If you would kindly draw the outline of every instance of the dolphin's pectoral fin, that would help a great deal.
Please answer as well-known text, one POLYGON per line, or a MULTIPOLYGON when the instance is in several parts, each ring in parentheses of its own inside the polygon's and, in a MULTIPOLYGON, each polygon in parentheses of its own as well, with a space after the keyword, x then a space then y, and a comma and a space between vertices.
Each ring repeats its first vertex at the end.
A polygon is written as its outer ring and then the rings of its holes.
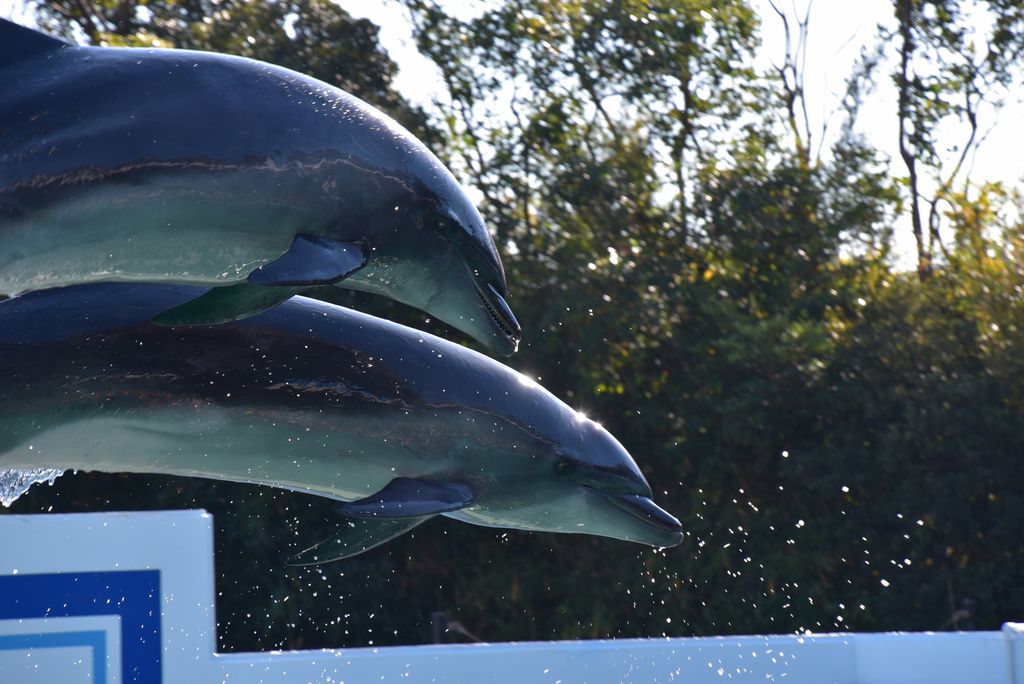
POLYGON ((344 516, 356 518, 405 518, 427 516, 458 510, 472 504, 474 497, 473 489, 461 483, 411 478, 396 478, 377 493, 362 499, 342 504, 339 510, 344 516))
POLYGON ((424 516, 393 519, 348 519, 341 523, 337 532, 331 537, 303 551, 288 560, 288 564, 293 566, 321 564, 357 555, 393 539, 407 532, 434 516, 424 516))
POLYGON ((289 565, 311 565, 346 558, 362 553, 401 535, 438 514, 458 510, 473 503, 474 494, 471 488, 461 483, 411 478, 396 478, 375 494, 362 499, 342 504, 338 511, 347 517, 335 535, 301 552, 289 560, 289 565))
POLYGON ((248 277, 250 283, 261 285, 307 286, 329 284, 345 278, 365 266, 368 256, 366 247, 358 243, 343 242, 327 238, 298 233, 287 251, 279 258, 251 272, 248 277))
POLYGON ((174 307, 156 316, 152 322, 162 326, 195 325, 213 325, 243 319, 257 314, 269 309, 303 291, 305 287, 268 287, 246 283, 240 283, 235 285, 215 287, 197 298, 174 307))

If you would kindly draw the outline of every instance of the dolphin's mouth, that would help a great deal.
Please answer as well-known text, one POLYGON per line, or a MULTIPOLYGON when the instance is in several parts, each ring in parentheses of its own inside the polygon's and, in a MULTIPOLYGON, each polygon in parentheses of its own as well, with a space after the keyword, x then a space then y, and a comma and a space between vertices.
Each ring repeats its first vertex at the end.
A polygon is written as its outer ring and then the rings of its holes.
POLYGON ((642 521, 654 529, 656 539, 653 544, 664 547, 673 547, 681 543, 683 539, 683 533, 681 524, 679 520, 655 504, 649 497, 634 495, 602 493, 609 501, 617 507, 642 521))
POLYGON ((477 285, 477 294, 485 310, 498 330, 505 336, 506 340, 507 353, 512 354, 518 349, 518 345, 521 338, 521 329, 510 308, 502 296, 489 284, 477 285))

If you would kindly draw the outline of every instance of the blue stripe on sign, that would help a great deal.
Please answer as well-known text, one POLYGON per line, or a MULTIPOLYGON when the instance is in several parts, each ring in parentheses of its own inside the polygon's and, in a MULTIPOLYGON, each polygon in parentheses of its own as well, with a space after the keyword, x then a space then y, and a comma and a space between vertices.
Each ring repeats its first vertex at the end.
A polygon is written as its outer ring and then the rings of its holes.
POLYGON ((161 684, 160 576, 158 570, 145 570, 0 576, 0 619, 11 619, 105 615, 118 615, 121 620, 121 638, 123 679, 126 684, 161 684))
POLYGON ((93 670, 92 681, 96 684, 103 684, 107 681, 106 674, 106 633, 102 631, 80 631, 76 632, 62 632, 8 635, 0 635, 0 650, 22 650, 38 648, 61 648, 87 646, 92 648, 93 670))

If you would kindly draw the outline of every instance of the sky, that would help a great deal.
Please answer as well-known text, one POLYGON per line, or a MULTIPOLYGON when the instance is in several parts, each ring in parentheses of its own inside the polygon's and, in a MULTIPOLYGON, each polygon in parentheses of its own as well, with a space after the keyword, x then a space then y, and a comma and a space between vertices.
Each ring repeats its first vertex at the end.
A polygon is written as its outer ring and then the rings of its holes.
MULTIPOLYGON (((822 140, 822 128, 826 127, 825 142, 838 131, 839 116, 828 116, 837 109, 845 84, 845 79, 861 49, 876 38, 878 24, 892 25, 892 0, 819 0, 811 6, 809 39, 807 49, 806 90, 813 142, 822 140)), ((413 102, 428 105, 443 88, 436 68, 416 51, 407 17, 397 3, 388 1, 340 0, 340 4, 354 16, 369 18, 381 27, 381 42, 399 66, 396 89, 413 102)), ((982 126, 990 129, 974 160, 972 177, 1018 185, 1024 177, 1024 155, 1019 154, 1019 123, 1024 120, 1024 108, 1019 101, 1009 103, 996 115, 994 111, 981 112, 982 126)), ((861 113, 860 129, 876 147, 898 162, 898 146, 895 89, 888 78, 880 78, 879 86, 861 113)), ((751 0, 763 20, 760 64, 764 69, 780 62, 784 53, 785 37, 782 25, 767 0, 751 0)), ((490 3, 486 0, 448 0, 444 4, 451 11, 465 20, 485 10, 490 3)), ((17 19, 25 18, 23 0, 0 0, 0 16, 17 19)), ((913 252, 909 229, 897 228, 897 252, 908 257, 913 252)), ((791 17, 805 12, 809 0, 775 0, 791 17)), ((962 140, 964 129, 950 125, 941 132, 950 140, 962 140)), ((893 163, 893 174, 904 174, 905 170, 900 163, 893 163)))

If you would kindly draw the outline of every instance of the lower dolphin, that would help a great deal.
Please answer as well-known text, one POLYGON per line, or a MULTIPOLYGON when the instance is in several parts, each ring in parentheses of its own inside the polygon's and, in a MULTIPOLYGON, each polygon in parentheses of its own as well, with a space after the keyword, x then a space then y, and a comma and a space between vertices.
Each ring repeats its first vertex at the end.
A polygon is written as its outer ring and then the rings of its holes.
POLYGON ((680 522, 653 503, 651 489, 630 455, 605 429, 564 404, 532 380, 487 357, 420 331, 299 296, 272 310, 244 320, 215 326, 162 327, 151 322, 154 313, 194 298, 200 289, 166 285, 101 284, 33 292, 0 303, 0 470, 49 468, 182 475, 261 484, 334 498, 346 519, 334 537, 300 554, 298 563, 322 562, 361 553, 438 514, 485 526, 541 531, 594 534, 663 547, 682 542, 680 522))

